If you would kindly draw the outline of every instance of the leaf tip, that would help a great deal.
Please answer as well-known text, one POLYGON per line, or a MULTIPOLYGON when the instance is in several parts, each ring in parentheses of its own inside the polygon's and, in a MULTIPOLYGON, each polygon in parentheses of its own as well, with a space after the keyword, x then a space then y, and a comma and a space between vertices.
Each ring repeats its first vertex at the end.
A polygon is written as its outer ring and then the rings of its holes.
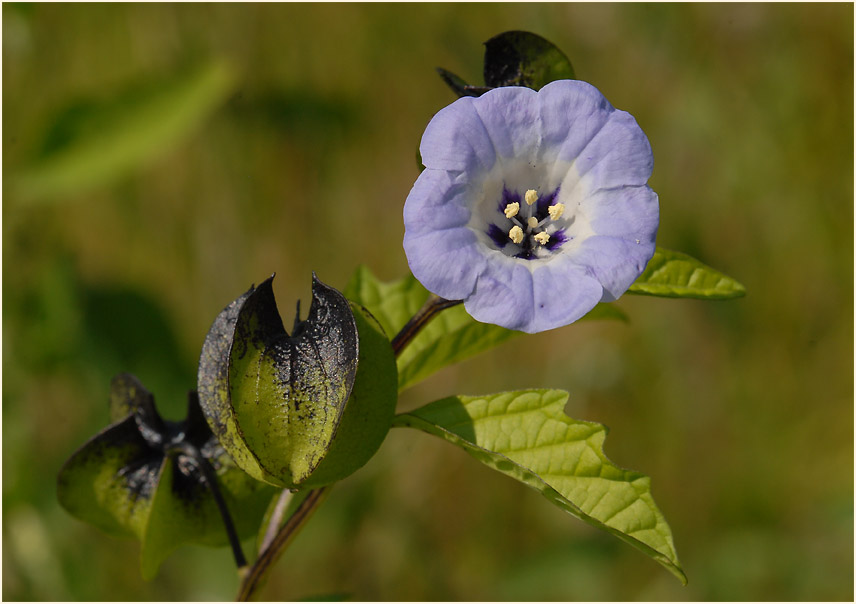
POLYGON ((666 567, 681 583, 685 588, 688 584, 688 579, 682 568, 673 562, 669 561, 666 565, 666 567))
POLYGON ((732 280, 734 284, 734 291, 733 296, 734 298, 745 297, 747 293, 745 286, 741 283, 735 280, 732 280))

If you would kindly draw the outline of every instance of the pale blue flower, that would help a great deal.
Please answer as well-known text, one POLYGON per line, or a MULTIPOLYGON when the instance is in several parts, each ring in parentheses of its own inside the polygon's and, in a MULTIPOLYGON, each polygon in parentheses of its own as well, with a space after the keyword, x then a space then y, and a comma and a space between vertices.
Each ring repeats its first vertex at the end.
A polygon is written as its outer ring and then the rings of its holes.
POLYGON ((614 109, 597 89, 583 81, 561 80, 549 84, 537 92, 523 87, 498 87, 478 97, 463 97, 437 113, 426 128, 420 147, 424 169, 404 204, 404 248, 413 275, 430 291, 448 300, 463 300, 467 310, 476 320, 532 333, 570 324, 583 316, 599 302, 615 301, 639 276, 654 253, 659 216, 657 195, 646 185, 654 164, 648 139, 630 114, 614 109))

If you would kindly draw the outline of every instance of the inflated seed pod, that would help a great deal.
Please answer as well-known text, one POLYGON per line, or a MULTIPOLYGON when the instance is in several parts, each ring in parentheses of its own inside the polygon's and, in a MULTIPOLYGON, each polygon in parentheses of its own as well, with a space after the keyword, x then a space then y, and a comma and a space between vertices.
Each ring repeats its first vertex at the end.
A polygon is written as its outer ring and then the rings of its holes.
POLYGON ((240 468, 255 478, 283 487, 322 486, 343 478, 364 465, 377 450, 389 429, 397 396, 397 375, 393 352, 382 329, 366 310, 348 301, 341 293, 319 281, 313 274, 312 301, 306 321, 296 319, 291 335, 285 331, 272 292, 272 277, 235 300, 218 315, 204 343, 199 366, 198 384, 201 407, 212 430, 240 468))

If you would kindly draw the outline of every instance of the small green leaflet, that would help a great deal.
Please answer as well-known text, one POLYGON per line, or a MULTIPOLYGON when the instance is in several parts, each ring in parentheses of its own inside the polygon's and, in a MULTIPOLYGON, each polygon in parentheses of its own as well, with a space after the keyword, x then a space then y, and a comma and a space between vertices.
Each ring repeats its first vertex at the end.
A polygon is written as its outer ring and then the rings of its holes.
POLYGON ((744 296, 746 290, 742 284, 718 271, 683 253, 668 250, 658 247, 645 270, 629 289, 628 293, 663 297, 711 299, 728 299, 744 296))
POLYGON ((168 80, 155 82, 125 92, 121 97, 108 102, 81 104, 71 107, 57 119, 53 130, 48 134, 42 153, 23 172, 15 184, 17 193, 25 200, 47 200, 74 195, 118 180, 162 154, 191 134, 227 98, 234 81, 232 70, 223 62, 214 62, 176 75, 168 80))
POLYGON ((392 425, 417 428, 458 445, 482 463, 518 480, 540 492, 554 504, 591 525, 607 531, 644 552, 664 566, 685 584, 686 578, 679 564, 670 529, 651 496, 649 477, 614 465, 605 455, 602 448, 607 429, 601 424, 570 419, 563 410, 569 396, 565 391, 542 389, 511 392, 478 397, 451 397, 437 401, 411 412, 398 415, 392 425))
MULTIPOLYGON (((477 322, 469 316, 462 304, 445 310, 435 317, 403 351, 397 359, 399 374, 399 392, 419 382, 444 367, 461 361, 492 348, 521 333, 494 325, 477 322)), ((394 336, 421 307, 429 297, 429 293, 411 274, 398 281, 386 283, 379 281, 366 266, 360 266, 343 292, 346 297, 366 307, 381 324, 388 335, 394 336)), ((625 316, 617 307, 600 303, 584 318, 591 319, 613 319, 626 320, 625 316)))
POLYGON ((537 90, 553 81, 567 79, 576 79, 572 65, 564 53, 552 43, 537 35, 526 31, 509 31, 500 34, 485 42, 484 75, 485 84, 489 87, 514 86, 524 86, 537 90))
POLYGON ((549 41, 533 33, 524 31, 507 31, 496 36, 485 42, 485 49, 483 73, 485 86, 471 86, 461 77, 443 68, 437 68, 438 73, 445 83, 460 97, 469 96, 477 97, 493 88, 507 86, 523 86, 538 90, 552 81, 576 78, 571 62, 561 50, 549 41))

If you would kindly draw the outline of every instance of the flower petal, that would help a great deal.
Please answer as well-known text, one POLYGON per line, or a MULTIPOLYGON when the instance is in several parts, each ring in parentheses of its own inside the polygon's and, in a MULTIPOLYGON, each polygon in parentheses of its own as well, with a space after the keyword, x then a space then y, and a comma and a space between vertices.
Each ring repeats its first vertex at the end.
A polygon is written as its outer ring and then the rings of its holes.
POLYGON ((553 160, 573 161, 603 127, 609 119, 614 109, 603 95, 593 86, 585 82, 574 80, 559 80, 551 83, 542 88, 538 94, 541 121, 540 122, 544 150, 553 149, 551 156, 544 160, 553 160))
POLYGON ((418 177, 405 202, 404 209, 404 221, 406 233, 415 234, 467 225, 472 212, 469 207, 466 183, 459 182, 451 172, 427 168, 418 177))
POLYGON ((404 247, 410 269, 415 277, 427 289, 437 295, 450 300, 461 300, 470 295, 473 290, 479 273, 483 270, 485 259, 475 233, 465 226, 415 235, 405 232, 404 247))
POLYGON ((580 201, 579 210, 585 214, 595 234, 622 238, 635 242, 637 239, 644 243, 653 243, 658 229, 659 217, 658 195, 646 185, 613 189, 602 189, 587 196, 580 201))
POLYGON ((479 321, 499 325, 506 328, 524 331, 532 324, 535 312, 535 305, 533 295, 532 274, 526 264, 498 253, 492 253, 478 275, 475 287, 472 293, 464 302, 465 308, 472 317, 479 321))
POLYGON ((475 289, 470 297, 465 300, 465 309, 476 320, 530 333, 535 333, 566 325, 577 320, 586 314, 603 298, 603 288, 596 278, 588 273, 584 267, 575 265, 571 259, 558 256, 551 261, 541 264, 531 271, 529 264, 505 257, 490 262, 479 276, 475 289))
POLYGON ((590 191, 603 188, 642 185, 646 184, 653 170, 653 156, 649 141, 631 114, 616 110, 611 113, 608 120, 579 154, 575 161, 576 174, 585 184, 585 188, 590 191))
POLYGON ((405 227, 404 248, 412 273, 431 292, 451 300, 463 299, 472 292, 478 272, 484 263, 477 236, 467 225, 471 216, 467 186, 455 173, 427 168, 418 178, 406 200, 404 208, 404 221, 405 227))
POLYGON ((504 87, 491 90, 473 100, 473 105, 489 136, 499 159, 510 158, 531 163, 536 161, 541 143, 538 103, 538 93, 526 87, 504 87))
POLYGON ((574 263, 589 268, 597 279, 603 286, 603 302, 613 301, 622 295, 643 271, 654 252, 655 246, 653 239, 637 242, 615 237, 596 236, 586 239, 575 253, 569 257, 574 263))
POLYGON ((658 195, 647 186, 600 190, 584 198, 578 207, 587 217, 595 236, 586 239, 570 256, 576 263, 590 268, 604 287, 604 301, 612 301, 622 295, 644 269, 654 252, 659 219, 658 195))
POLYGON ((604 290, 600 282, 583 267, 576 265, 570 257, 559 255, 552 260, 537 267, 533 272, 535 315, 529 327, 523 331, 534 333, 567 325, 583 317, 602 299, 604 290))
POLYGON ((482 121, 472 104, 478 99, 471 97, 463 97, 439 111, 430 121, 423 135, 420 146, 423 165, 429 168, 457 171, 490 170, 496 161, 495 149, 482 121))

